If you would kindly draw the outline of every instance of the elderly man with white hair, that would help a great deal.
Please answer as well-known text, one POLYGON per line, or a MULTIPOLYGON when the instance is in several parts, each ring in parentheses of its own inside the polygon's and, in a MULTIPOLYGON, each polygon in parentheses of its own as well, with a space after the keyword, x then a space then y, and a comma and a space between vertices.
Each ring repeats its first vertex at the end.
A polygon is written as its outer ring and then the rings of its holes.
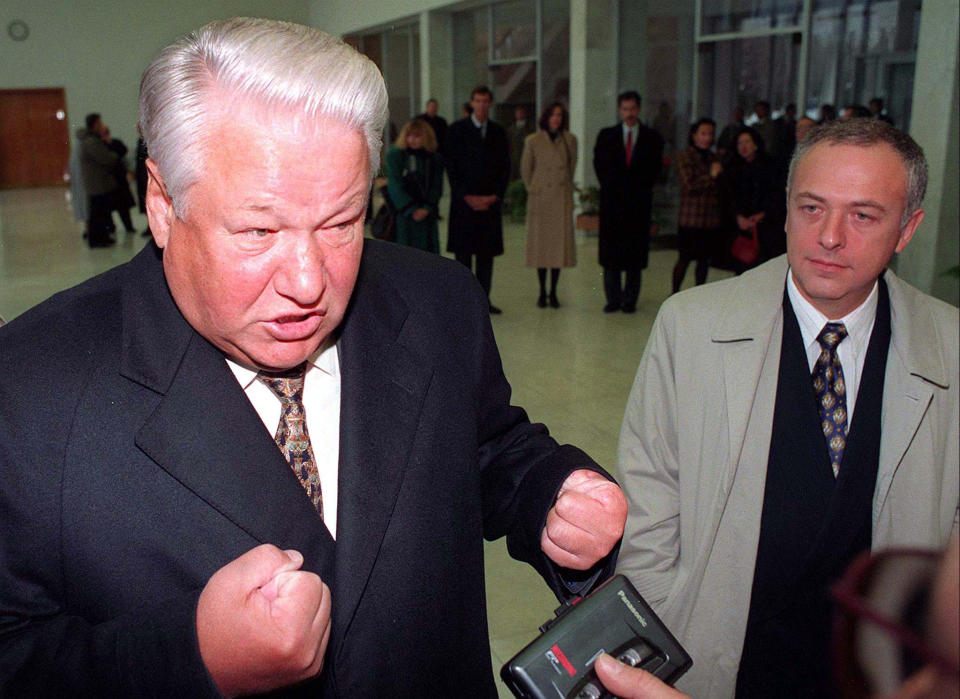
POLYGON ((510 401, 482 291, 466 270, 452 261, 362 238, 371 174, 377 170, 388 97, 375 65, 338 40, 312 28, 261 20, 237 19, 211 23, 161 52, 146 70, 141 87, 141 131, 150 151, 147 209, 154 240, 130 262, 46 301, 0 330, 0 474, 0 696, 236 696, 278 691, 285 696, 495 696, 486 626, 482 540, 506 536, 512 555, 535 566, 560 598, 580 593, 610 571, 627 510, 623 495, 602 469, 577 448, 559 445, 510 401))

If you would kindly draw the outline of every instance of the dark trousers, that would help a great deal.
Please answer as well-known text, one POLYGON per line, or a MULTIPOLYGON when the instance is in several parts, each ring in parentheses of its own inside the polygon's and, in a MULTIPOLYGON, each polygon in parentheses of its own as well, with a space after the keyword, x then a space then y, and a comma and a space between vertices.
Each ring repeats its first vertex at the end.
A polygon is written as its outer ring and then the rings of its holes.
POLYGON ((642 267, 632 267, 624 271, 605 267, 603 273, 604 287, 607 303, 613 305, 619 305, 623 307, 635 307, 639 296, 641 285, 642 267), (622 277, 625 273, 625 284, 622 285, 622 277))
POLYGON ((455 254, 455 259, 469 269, 474 270, 475 276, 489 299, 492 281, 493 257, 489 256, 474 255, 470 253, 461 253, 459 252, 455 254), (475 269, 473 262, 475 256, 475 269))
POLYGON ((112 224, 112 214, 113 196, 111 192, 99 195, 93 195, 89 196, 88 241, 90 247, 100 247, 109 243, 112 224))

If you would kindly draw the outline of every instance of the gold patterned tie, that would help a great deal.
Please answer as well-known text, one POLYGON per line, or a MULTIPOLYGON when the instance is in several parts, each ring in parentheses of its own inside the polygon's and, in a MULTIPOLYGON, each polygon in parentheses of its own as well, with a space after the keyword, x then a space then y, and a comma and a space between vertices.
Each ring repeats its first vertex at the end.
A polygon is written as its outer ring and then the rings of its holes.
POLYGON ((816 338, 821 347, 821 352, 812 372, 813 385, 818 401, 822 429, 827 445, 834 476, 837 477, 844 450, 847 432, 846 388, 841 364, 837 352, 838 345, 847 335, 847 331, 843 323, 827 323, 816 338))
POLYGON ((302 400, 306 367, 305 363, 284 372, 274 373, 260 372, 256 378, 268 386, 281 401, 281 415, 274 439, 277 445, 300 482, 321 518, 323 517, 322 493, 319 475, 307 428, 305 409, 302 400))

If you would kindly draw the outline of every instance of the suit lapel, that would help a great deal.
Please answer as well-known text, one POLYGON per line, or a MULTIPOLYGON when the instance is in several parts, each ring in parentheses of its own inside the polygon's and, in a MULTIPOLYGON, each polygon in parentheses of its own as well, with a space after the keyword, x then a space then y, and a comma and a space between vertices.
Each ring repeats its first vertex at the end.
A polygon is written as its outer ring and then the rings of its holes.
POLYGON ((336 574, 334 579, 332 650, 338 651, 361 598, 391 520, 420 419, 422 405, 433 371, 432 359, 408 348, 401 337, 408 310, 394 289, 388 289, 377 276, 376 261, 365 258, 338 347, 341 363, 341 430, 336 574))
POLYGON ((159 252, 151 245, 133 261, 124 289, 123 352, 121 371, 125 376, 162 395, 161 403, 136 434, 136 445, 161 468, 257 541, 302 551, 308 567, 326 577, 332 574, 334 543, 220 353, 186 323, 169 294, 162 272, 159 252))

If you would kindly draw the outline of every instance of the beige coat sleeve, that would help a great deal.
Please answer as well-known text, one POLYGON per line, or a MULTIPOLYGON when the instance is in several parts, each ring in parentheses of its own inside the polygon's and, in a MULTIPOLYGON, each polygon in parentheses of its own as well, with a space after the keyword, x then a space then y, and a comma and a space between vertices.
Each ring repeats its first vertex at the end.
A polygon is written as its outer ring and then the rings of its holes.
POLYGON ((617 477, 629 502, 629 513, 619 557, 618 571, 628 576, 646 600, 657 609, 663 604, 674 582, 680 550, 680 500, 678 463, 677 402, 676 385, 673 369, 675 349, 671 337, 672 314, 668 310, 658 315, 646 347, 628 400, 619 440, 617 477))

